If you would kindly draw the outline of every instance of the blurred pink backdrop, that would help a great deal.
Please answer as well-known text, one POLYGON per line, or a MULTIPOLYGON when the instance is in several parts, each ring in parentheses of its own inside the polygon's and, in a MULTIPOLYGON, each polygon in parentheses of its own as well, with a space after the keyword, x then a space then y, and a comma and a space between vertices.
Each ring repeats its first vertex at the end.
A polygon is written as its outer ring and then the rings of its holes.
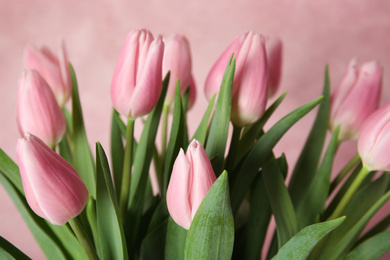
MULTIPOLYGON (((100 141, 105 149, 109 150, 109 135, 111 108, 110 91, 111 78, 125 37, 131 29, 147 27, 154 34, 167 35, 176 32, 184 35, 189 39, 193 56, 193 71, 198 88, 198 99, 190 113, 190 135, 200 120, 206 104, 202 88, 208 71, 223 50, 237 34, 250 30, 269 35, 279 36, 284 42, 284 60, 281 87, 278 94, 288 91, 287 97, 273 117, 268 127, 294 108, 319 96, 321 92, 325 64, 329 63, 332 87, 338 83, 351 59, 355 57, 360 61, 378 60, 384 67, 384 79, 382 103, 390 101, 390 90, 388 86, 390 79, 390 1, 324 1, 250 0, 236 1, 232 0, 198 1, 181 0, 107 1, 85 1, 2 0, 0 4, 0 115, 1 128, 0 147, 15 160, 15 144, 19 135, 16 125, 16 93, 18 76, 22 69, 22 55, 24 46, 28 43, 38 46, 45 45, 55 49, 58 39, 63 38, 66 43, 70 60, 73 64, 77 74, 88 139, 93 148, 95 141, 100 141)), ((6 238, 35 260, 45 258, 4 189, 0 185, 0 235, 6 238)), ((285 153, 292 168, 313 120, 314 113, 311 113, 291 129, 276 147, 275 154, 285 153)), ((342 161, 350 158, 356 153, 356 142, 347 142, 339 150, 335 168, 339 170, 342 161)))

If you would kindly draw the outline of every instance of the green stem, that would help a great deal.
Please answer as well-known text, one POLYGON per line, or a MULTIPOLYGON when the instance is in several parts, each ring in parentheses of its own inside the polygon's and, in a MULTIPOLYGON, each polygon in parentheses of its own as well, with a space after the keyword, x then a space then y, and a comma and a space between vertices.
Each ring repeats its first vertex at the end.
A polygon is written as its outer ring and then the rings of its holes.
POLYGON ((356 192, 360 186, 363 181, 367 176, 370 171, 365 167, 362 167, 362 168, 358 175, 349 188, 331 216, 330 215, 329 220, 335 219, 341 216, 341 215, 356 192))
MULTIPOLYGON (((160 167, 162 168, 157 171, 157 175, 159 180, 162 179, 162 175, 164 170, 166 153, 167 145, 167 131, 168 121, 168 117, 170 106, 169 104, 165 104, 163 105, 162 118, 162 125, 161 148, 161 152, 160 167)), ((162 183, 160 183, 160 190, 162 190, 162 183)))
POLYGON ((90 260, 97 260, 99 259, 92 245, 86 235, 82 226, 78 220, 76 219, 78 218, 73 218, 68 222, 72 228, 75 234, 81 245, 84 249, 87 255, 90 260))
POLYGON ((360 158, 359 154, 356 154, 348 163, 340 172, 331 184, 329 194, 331 194, 334 190, 342 181, 353 168, 360 160, 360 158))
POLYGON ((242 127, 237 126, 233 125, 233 130, 232 137, 228 154, 226 161, 226 166, 225 168, 229 174, 230 173, 234 170, 236 158, 237 150, 241 133, 242 127))
POLYGON ((133 138, 134 128, 134 119, 129 117, 128 121, 126 135, 126 145, 124 157, 124 162, 122 179, 122 183, 120 197, 119 205, 123 223, 125 222, 125 218, 127 210, 130 190, 131 178, 132 170, 133 148, 133 142, 134 136, 133 138))

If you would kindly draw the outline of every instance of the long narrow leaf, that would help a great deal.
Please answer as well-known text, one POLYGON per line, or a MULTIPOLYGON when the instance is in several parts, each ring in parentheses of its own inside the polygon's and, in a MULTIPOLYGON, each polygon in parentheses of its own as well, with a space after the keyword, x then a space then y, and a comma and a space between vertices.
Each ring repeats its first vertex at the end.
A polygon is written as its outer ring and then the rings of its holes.
POLYGON ((0 148, 0 171, 4 176, 8 178, 21 194, 24 195, 24 192, 21 178, 20 176, 19 169, 15 162, 0 148))
POLYGON ((272 149, 289 128, 321 102, 322 98, 321 97, 313 101, 307 103, 291 112, 280 120, 258 140, 252 150, 248 154, 241 167, 239 175, 232 192, 232 204, 233 212, 237 212, 240 205, 257 174, 258 170, 272 153, 272 149))
POLYGON ((205 145, 207 135, 207 131, 209 126, 209 122, 211 113, 214 107, 215 97, 216 99, 216 94, 215 94, 210 101, 208 106, 197 129, 194 134, 193 138, 191 139, 195 139, 198 140, 204 147, 205 145))
POLYGON ((385 231, 369 239, 360 245, 348 254, 345 260, 376 260, 378 259, 389 250, 390 250, 390 231, 385 231))
POLYGON ((99 142, 96 145, 96 151, 97 181, 97 192, 96 209, 98 230, 100 239, 101 254, 103 259, 115 259, 119 260, 124 259, 128 259, 127 249, 126 244, 123 227, 118 208, 116 194, 113 185, 107 159, 104 151, 99 142))
POLYGON ((95 167, 94 163, 88 142, 85 130, 83 117, 81 105, 79 97, 77 82, 75 73, 71 64, 69 64, 70 68, 71 75, 72 81, 72 99, 73 139, 73 144, 74 148, 73 155, 73 165, 76 170, 85 184, 90 194, 96 199, 96 182, 95 167))
POLYGON ((112 120, 111 125, 111 153, 112 167, 114 183, 116 190, 118 199, 120 196, 120 190, 122 179, 123 170, 124 154, 124 146, 123 144, 121 130, 116 117, 119 117, 117 110, 113 110, 112 120))

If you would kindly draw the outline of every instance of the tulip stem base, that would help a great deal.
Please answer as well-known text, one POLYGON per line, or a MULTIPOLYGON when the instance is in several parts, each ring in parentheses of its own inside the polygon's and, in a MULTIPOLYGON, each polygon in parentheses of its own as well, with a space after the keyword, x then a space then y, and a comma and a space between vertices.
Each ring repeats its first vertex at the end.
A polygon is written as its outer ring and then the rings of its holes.
POLYGON ((86 235, 84 230, 82 226, 78 220, 76 219, 78 218, 73 218, 68 222, 72 228, 75 234, 81 245, 85 251, 87 255, 90 260, 97 260, 99 259, 94 249, 94 248, 86 235))
POLYGON ((361 184, 367 176, 370 171, 365 167, 363 167, 351 185, 338 205, 333 213, 329 218, 329 220, 335 219, 341 216, 343 212, 357 191, 361 184))
POLYGON ((122 219, 124 224, 127 211, 129 198, 131 181, 132 167, 133 152, 133 148, 134 120, 133 118, 129 118, 128 121, 126 135, 126 145, 124 157, 124 162, 122 179, 122 183, 120 197, 119 206, 122 219))
POLYGON ((333 191, 342 181, 357 163, 360 162, 360 158, 359 154, 356 154, 347 164, 340 172, 331 184, 329 193, 330 195, 333 191))

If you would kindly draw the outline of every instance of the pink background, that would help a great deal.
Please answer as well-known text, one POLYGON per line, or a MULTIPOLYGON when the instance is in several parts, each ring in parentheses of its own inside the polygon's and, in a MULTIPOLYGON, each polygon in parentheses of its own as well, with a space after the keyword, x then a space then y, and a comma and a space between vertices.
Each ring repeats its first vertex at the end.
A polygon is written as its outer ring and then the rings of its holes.
MULTIPOLYGON (((22 54, 24 46, 29 42, 37 46, 46 45, 54 49, 58 39, 63 38, 66 42, 69 56, 77 74, 87 133, 91 146, 99 140, 108 151, 111 104, 109 93, 112 74, 122 45, 127 34, 131 29, 146 27, 156 34, 167 35, 176 32, 186 35, 190 42, 193 56, 193 71, 198 87, 198 99, 190 113, 191 122, 190 129, 191 135, 200 119, 206 104, 202 89, 208 71, 223 50, 237 34, 250 30, 269 35, 278 35, 284 41, 284 59, 282 85, 278 94, 288 91, 287 97, 270 122, 275 122, 292 109, 319 96, 321 92, 325 64, 329 63, 332 86, 336 85, 342 76, 349 61, 355 57, 360 61, 378 60, 385 69, 382 103, 389 101, 390 55, 390 1, 302 1, 273 0, 268 1, 250 0, 236 1, 232 0, 198 1, 183 0, 107 1, 42 1, 2 0, 0 4, 0 114, 1 129, 0 147, 14 159, 18 133, 15 120, 16 114, 16 93, 18 76, 22 68, 22 54)), ((0 185, 0 233, 34 259, 43 259, 43 255, 5 191, 0 185)), ((313 120, 313 112, 289 131, 276 148, 276 155, 285 152, 290 163, 294 163, 313 120)), ((340 162, 351 157, 355 152, 355 141, 341 145, 335 167, 340 169, 340 162)))

